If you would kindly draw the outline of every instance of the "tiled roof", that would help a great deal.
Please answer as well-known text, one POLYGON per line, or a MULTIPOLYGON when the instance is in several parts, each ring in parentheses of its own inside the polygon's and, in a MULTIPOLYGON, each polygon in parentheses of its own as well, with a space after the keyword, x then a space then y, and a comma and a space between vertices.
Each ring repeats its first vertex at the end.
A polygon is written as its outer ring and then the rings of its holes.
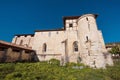
POLYGON ((27 50, 34 51, 32 48, 28 47, 21 46, 16 44, 3 41, 0 40, 0 47, 11 47, 21 49, 27 50))

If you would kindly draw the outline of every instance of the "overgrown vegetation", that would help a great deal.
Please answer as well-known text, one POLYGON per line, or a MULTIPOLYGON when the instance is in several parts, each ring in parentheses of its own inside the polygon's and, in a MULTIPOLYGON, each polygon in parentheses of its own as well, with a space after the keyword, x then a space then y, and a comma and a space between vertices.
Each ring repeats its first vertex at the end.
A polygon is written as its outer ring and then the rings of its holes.
POLYGON ((109 51, 111 54, 118 55, 120 56, 120 46, 118 45, 116 46, 115 46, 109 51))
POLYGON ((66 66, 62 66, 58 65, 59 61, 54 59, 53 59, 48 62, 44 62, 30 63, 1 63, 0 66, 0 80, 120 80, 120 63, 116 63, 115 65, 110 67, 109 65, 107 68, 108 69, 92 69, 83 65, 84 64, 67 63, 66 66), (81 68, 78 67, 83 67, 81 68))

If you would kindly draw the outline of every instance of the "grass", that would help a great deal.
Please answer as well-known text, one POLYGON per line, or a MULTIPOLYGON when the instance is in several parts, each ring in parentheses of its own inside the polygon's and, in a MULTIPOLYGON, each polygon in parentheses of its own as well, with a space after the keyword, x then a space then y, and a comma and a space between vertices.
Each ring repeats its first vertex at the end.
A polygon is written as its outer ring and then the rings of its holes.
POLYGON ((35 63, 1 63, 0 66, 0 80, 120 80, 120 63, 115 63, 115 65, 110 67, 109 65, 107 68, 108 69, 92 69, 83 65, 79 65, 82 66, 84 67, 81 69, 77 69, 73 68, 72 69, 73 65, 69 65, 62 67, 64 66, 60 66, 57 64, 58 65, 54 64, 50 64, 47 62, 39 62, 35 63))

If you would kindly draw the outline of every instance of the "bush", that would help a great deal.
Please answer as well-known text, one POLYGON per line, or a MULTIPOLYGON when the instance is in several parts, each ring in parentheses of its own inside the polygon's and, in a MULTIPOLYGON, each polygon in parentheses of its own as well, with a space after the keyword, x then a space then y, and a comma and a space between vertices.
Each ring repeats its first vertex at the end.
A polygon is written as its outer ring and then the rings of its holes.
POLYGON ((84 64, 80 63, 68 62, 67 64, 66 62, 66 67, 70 67, 71 68, 76 66, 80 67, 81 66, 86 67, 84 64))
POLYGON ((59 60, 52 58, 54 59, 50 59, 49 62, 50 64, 60 66, 60 61, 59 60))
POLYGON ((66 62, 66 67, 72 67, 77 65, 77 64, 72 62, 68 62, 67 64, 66 62))

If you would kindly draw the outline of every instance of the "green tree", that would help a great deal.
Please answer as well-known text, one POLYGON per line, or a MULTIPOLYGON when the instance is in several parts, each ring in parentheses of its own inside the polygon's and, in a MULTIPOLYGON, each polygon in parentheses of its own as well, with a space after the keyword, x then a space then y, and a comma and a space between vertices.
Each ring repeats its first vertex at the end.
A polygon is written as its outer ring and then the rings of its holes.
POLYGON ((117 54, 119 54, 120 56, 120 47, 118 46, 114 46, 109 52, 116 55, 117 54))

